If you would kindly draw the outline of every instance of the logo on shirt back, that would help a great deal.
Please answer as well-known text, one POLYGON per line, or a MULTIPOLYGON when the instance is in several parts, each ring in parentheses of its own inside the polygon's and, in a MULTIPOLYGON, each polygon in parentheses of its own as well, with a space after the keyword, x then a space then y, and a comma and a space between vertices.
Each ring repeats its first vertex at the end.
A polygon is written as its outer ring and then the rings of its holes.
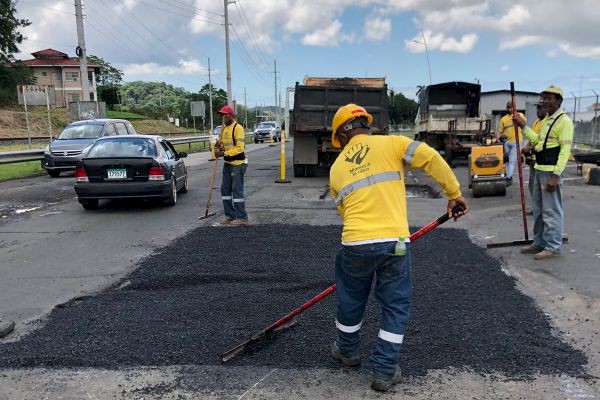
POLYGON ((354 145, 344 153, 345 161, 359 165, 361 164, 369 151, 369 147, 360 143, 354 145))

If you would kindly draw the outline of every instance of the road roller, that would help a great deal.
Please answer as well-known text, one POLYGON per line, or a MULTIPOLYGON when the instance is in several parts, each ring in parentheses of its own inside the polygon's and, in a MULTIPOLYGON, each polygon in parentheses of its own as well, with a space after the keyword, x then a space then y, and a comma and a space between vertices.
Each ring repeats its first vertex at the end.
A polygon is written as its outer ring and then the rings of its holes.
POLYGON ((506 166, 504 160, 503 144, 493 144, 491 145, 485 145, 472 148, 469 158, 469 188, 472 189, 474 197, 489 196, 506 196, 506 166))

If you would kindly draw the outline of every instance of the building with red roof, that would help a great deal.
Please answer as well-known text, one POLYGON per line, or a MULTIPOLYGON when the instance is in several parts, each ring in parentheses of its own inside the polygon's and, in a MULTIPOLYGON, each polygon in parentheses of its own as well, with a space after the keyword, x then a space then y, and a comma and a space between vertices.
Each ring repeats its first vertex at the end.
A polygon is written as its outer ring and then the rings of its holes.
MULTIPOLYGON (((70 58, 67 54, 53 49, 49 48, 32 53, 33 59, 25 60, 21 62, 30 67, 33 71, 37 81, 37 85, 50 85, 54 86, 56 97, 56 105, 67 107, 69 102, 78 101, 82 100, 82 90, 79 60, 70 58)), ((100 72, 100 65, 91 63, 88 63, 88 81, 91 101, 97 101, 96 73, 100 72)))

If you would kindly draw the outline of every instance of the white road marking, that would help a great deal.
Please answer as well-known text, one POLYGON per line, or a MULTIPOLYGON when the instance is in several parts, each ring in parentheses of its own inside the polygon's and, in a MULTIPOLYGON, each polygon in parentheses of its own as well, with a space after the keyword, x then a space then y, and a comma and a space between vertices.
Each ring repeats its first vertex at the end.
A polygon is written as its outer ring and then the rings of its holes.
POLYGON ((253 389, 259 384, 263 381, 270 375, 278 369, 276 368, 272 370, 261 379, 257 382, 238 398, 238 400, 240 400, 253 389))

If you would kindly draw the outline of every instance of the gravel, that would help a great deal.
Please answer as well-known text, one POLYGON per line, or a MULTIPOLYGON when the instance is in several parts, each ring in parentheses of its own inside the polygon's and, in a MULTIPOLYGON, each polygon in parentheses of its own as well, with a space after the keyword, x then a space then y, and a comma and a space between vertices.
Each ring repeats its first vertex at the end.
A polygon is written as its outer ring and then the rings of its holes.
MULTIPOLYGON (((207 366, 219 364, 220 354, 250 337, 317 294, 333 283, 333 258, 339 246, 341 226, 251 225, 237 228, 199 227, 143 261, 120 287, 55 308, 44 327, 15 342, 0 344, 0 367, 100 367, 112 369, 135 366, 196 365, 207 366)), ((405 375, 422 376, 432 369, 454 368, 470 370, 480 374, 499 373, 511 378, 526 379, 536 374, 563 374, 585 378, 586 355, 564 342, 532 300, 517 290, 513 279, 502 272, 500 263, 470 241, 465 230, 439 228, 412 245, 413 297, 412 315, 402 351, 401 364, 405 375)), ((334 336, 335 294, 298 316, 298 325, 282 331, 240 355, 227 365, 284 368, 338 367, 330 358, 329 349, 334 336)), ((362 329, 362 357, 366 361, 375 344, 380 313, 373 300, 368 306, 362 329)))

